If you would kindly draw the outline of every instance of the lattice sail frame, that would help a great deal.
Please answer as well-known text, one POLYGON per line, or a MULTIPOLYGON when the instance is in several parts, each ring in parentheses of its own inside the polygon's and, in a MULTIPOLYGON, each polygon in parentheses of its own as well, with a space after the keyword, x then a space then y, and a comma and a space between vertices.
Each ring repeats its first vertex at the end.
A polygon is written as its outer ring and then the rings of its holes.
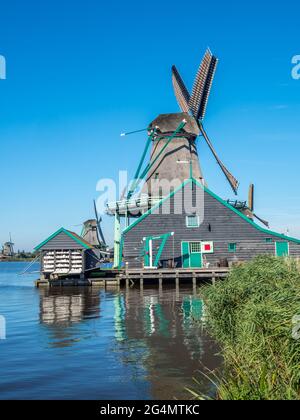
POLYGON ((216 71, 218 63, 218 59, 213 55, 209 49, 207 49, 196 76, 191 95, 185 85, 176 67, 172 66, 172 78, 175 95, 180 108, 184 112, 190 113, 195 118, 199 125, 202 134, 211 151, 234 192, 236 195, 239 186, 239 182, 228 170, 219 158, 207 134, 204 129, 202 122, 206 113, 208 101, 216 71))
POLYGON ((191 95, 185 85, 175 65, 172 68, 172 79, 176 98, 180 107, 183 112, 188 112, 192 114, 196 120, 202 120, 205 116, 208 100, 218 63, 218 59, 212 55, 211 51, 208 49, 205 54, 196 76, 191 95))

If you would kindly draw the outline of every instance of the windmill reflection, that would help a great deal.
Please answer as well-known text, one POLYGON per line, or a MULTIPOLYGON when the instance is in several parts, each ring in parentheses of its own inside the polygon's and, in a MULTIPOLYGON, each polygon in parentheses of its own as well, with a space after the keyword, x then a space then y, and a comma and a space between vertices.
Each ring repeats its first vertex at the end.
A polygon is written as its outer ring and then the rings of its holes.
MULTIPOLYGON (((137 376, 135 372, 144 369, 145 378, 149 381, 153 398, 170 398, 173 392, 178 395, 178 389, 182 389, 182 398, 186 396, 184 389, 190 382, 192 377, 199 374, 198 370, 212 370, 220 363, 220 359, 215 356, 217 349, 216 345, 202 329, 201 324, 204 319, 204 304, 197 295, 193 295, 192 290, 178 291, 172 288, 161 291, 146 288, 141 291, 136 289, 129 289, 125 292, 115 297, 115 336, 120 345, 115 350, 124 362, 134 364, 133 378, 137 376)), ((211 385, 208 380, 203 380, 205 389, 209 393, 211 389, 211 385)))
MULTIPOLYGON (((57 348, 70 348, 86 342, 84 346, 85 353, 89 347, 89 357, 97 358, 97 363, 101 363, 100 353, 110 354, 112 358, 112 366, 126 366, 126 381, 130 378, 130 383, 146 383, 153 398, 183 398, 187 396, 184 388, 191 383, 192 378, 199 375, 199 370, 214 369, 221 362, 215 355, 218 349, 214 343, 201 327, 204 316, 204 307, 200 298, 190 289, 162 288, 146 288, 140 289, 107 290, 90 288, 76 289, 71 288, 40 290, 40 321, 47 329, 49 336, 49 346, 57 348)), ((204 385, 210 389, 211 384, 204 385)))

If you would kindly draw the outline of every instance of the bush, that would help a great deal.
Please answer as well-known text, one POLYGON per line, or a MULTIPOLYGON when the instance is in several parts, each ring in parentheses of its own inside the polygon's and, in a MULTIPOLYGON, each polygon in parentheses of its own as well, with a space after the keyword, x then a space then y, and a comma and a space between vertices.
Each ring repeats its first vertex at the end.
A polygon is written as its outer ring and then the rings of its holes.
POLYGON ((292 320, 295 315, 300 315, 300 276, 299 265, 296 260, 264 256, 255 259, 251 262, 233 269, 230 275, 225 281, 217 283, 215 287, 206 286, 200 290, 206 305, 208 325, 213 334, 222 346, 224 358, 224 367, 223 378, 220 382, 218 392, 218 399, 249 399, 253 400, 290 399, 300 399, 300 342, 292 338, 292 320))

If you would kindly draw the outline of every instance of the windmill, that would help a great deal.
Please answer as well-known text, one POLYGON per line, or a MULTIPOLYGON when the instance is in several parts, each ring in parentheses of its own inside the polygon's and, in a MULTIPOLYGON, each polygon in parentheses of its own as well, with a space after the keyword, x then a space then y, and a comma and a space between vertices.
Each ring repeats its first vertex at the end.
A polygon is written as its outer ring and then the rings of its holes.
POLYGON ((81 234, 82 238, 92 245, 97 248, 102 249, 106 249, 107 247, 103 232, 101 226, 102 218, 100 217, 99 216, 96 205, 96 204, 95 200, 94 203, 95 219, 91 219, 86 221, 83 225, 83 229, 81 234))
POLYGON ((14 255, 14 243, 12 241, 11 232, 10 234, 10 238, 9 242, 4 243, 3 247, 2 254, 4 257, 13 257, 14 255))
POLYGON ((204 184, 205 182, 201 169, 196 143, 196 140, 200 134, 204 139, 236 196, 237 194, 239 183, 222 162, 204 128, 203 123, 214 77, 217 68, 218 60, 208 49, 205 54, 196 76, 191 95, 186 87, 176 67, 172 66, 172 78, 175 95, 180 108, 182 112, 175 114, 162 114, 151 123, 148 128, 148 140, 135 176, 136 181, 130 187, 127 195, 127 199, 131 198, 141 181, 146 180, 140 196, 158 197, 162 196, 160 185, 164 181, 169 181, 175 189, 176 187, 175 181, 179 185, 191 176, 204 184), (152 149, 148 165, 142 170, 143 164, 152 143, 152 149))
POLYGON ((172 68, 172 78, 175 95, 179 106, 183 113, 187 113, 192 116, 199 129, 200 133, 203 137, 234 192, 237 195, 239 184, 237 180, 229 171, 225 166, 219 157, 213 145, 204 128, 203 123, 214 78, 218 63, 218 59, 212 55, 211 51, 208 49, 205 54, 196 76, 192 91, 192 93, 190 94, 183 81, 175 65, 172 68))

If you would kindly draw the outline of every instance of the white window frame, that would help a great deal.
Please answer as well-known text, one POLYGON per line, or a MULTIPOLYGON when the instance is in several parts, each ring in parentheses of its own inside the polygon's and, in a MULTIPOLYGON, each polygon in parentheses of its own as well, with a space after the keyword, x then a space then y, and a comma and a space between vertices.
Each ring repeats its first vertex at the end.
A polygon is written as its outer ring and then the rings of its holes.
POLYGON ((186 227, 190 229, 195 229, 200 227, 200 217, 197 215, 190 215, 186 216, 186 227), (193 218, 192 217, 196 219, 197 219, 197 225, 193 226, 189 226, 189 218, 193 218))

